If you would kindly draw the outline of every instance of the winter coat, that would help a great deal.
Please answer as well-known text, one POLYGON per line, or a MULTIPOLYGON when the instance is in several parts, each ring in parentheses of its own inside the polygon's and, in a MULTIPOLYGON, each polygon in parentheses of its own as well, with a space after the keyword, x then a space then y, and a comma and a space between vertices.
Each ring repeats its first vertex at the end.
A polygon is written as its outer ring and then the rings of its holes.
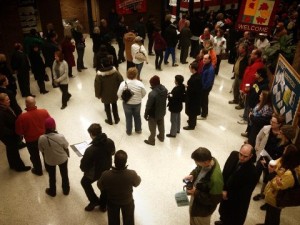
POLYGON ((165 32, 165 40, 167 44, 167 47, 174 47, 176 46, 178 41, 178 37, 176 29, 176 26, 172 24, 168 26, 165 32))
POLYGON ((190 78, 187 82, 186 97, 186 106, 185 111, 187 115, 199 115, 200 113, 201 94, 202 86, 201 76, 199 74, 195 73, 196 74, 192 74, 190 78))
POLYGON ((154 50, 157 51, 164 51, 166 48, 166 43, 164 39, 159 32, 155 32, 153 33, 154 45, 154 50))
POLYGON ((39 80, 44 81, 45 73, 45 65, 42 58, 40 54, 40 51, 34 51, 33 49, 30 53, 29 58, 30 58, 31 68, 32 72, 34 75, 35 80, 39 80))
POLYGON ((110 139, 109 139, 105 133, 101 133, 95 137, 91 143, 91 146, 88 147, 85 152, 82 159, 81 158, 80 169, 84 172, 84 176, 88 178, 93 181, 98 180, 101 176, 102 172, 111 168, 112 164, 112 157, 115 153, 115 146, 114 142, 110 139))
POLYGON ((66 42, 66 41, 61 44, 62 52, 64 55, 64 59, 68 64, 69 66, 74 67, 76 65, 75 62, 74 56, 73 53, 75 50, 75 45, 74 45, 70 42, 66 42))
POLYGON ((191 42, 191 39, 189 39, 193 36, 192 35, 191 31, 189 27, 184 27, 181 31, 179 36, 180 40, 180 45, 183 46, 190 46, 191 42))
POLYGON ((178 113, 182 111, 183 105, 184 100, 185 102, 185 87, 182 83, 182 85, 179 85, 173 88, 171 92, 168 96, 168 103, 169 111, 174 113, 178 113))
POLYGON ((95 93, 95 97, 99 98, 104 104, 115 103, 118 99, 117 92, 120 84, 123 80, 123 78, 121 74, 113 67, 108 67, 97 71, 97 72, 94 83, 95 93))

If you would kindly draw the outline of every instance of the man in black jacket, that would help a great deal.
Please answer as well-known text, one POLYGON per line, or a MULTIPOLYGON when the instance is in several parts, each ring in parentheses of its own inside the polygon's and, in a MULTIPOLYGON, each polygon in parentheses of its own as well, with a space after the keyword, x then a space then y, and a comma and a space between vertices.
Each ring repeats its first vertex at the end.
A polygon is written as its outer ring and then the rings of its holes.
POLYGON ((175 67, 179 65, 175 63, 175 48, 177 44, 178 39, 176 23, 175 20, 173 23, 168 26, 165 32, 165 40, 167 44, 167 46, 164 58, 164 64, 168 64, 168 60, 170 53, 172 57, 172 66, 175 67))
POLYGON ((87 129, 92 139, 91 146, 87 148, 81 160, 80 169, 84 172, 84 176, 81 180, 81 184, 90 202, 85 208, 86 211, 91 211, 98 205, 100 205, 100 210, 104 212, 106 211, 106 193, 101 192, 100 199, 96 195, 92 186, 92 183, 98 180, 101 176, 103 171, 111 169, 112 163, 112 157, 115 153, 115 146, 113 141, 107 137, 106 133, 102 133, 102 129, 100 125, 94 123, 87 129))
POLYGON ((235 151, 231 152, 231 153, 226 162, 222 173, 224 181, 223 194, 223 199, 220 205, 219 209, 220 217, 220 221, 216 221, 214 225, 243 225, 245 221, 250 201, 251 195, 256 185, 257 181, 257 175, 255 167, 252 159, 254 150, 252 146, 248 144, 244 144, 241 148, 239 152, 235 151))

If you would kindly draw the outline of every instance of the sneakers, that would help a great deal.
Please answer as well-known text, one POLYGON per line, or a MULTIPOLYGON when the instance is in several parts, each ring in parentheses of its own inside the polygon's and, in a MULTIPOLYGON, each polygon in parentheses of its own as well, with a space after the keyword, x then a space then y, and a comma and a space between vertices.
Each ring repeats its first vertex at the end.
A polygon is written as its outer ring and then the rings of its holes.
POLYGON ((175 64, 172 65, 172 67, 177 67, 179 65, 175 63, 175 64))
POLYGON ((238 121, 237 122, 237 123, 242 125, 247 124, 247 121, 243 119, 242 119, 238 121))
POLYGON ((254 196, 253 199, 254 201, 258 201, 264 199, 265 197, 265 195, 263 194, 258 194, 254 196))
POLYGON ((99 203, 94 203, 90 202, 85 208, 85 211, 90 211, 94 210, 95 207, 99 205, 99 203))

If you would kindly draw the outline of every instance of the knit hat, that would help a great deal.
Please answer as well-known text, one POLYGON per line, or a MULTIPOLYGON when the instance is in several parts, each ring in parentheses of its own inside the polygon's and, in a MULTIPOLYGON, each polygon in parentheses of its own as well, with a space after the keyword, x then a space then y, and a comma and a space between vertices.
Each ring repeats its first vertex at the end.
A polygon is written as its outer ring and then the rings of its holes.
POLYGON ((156 86, 160 84, 160 78, 156 75, 155 75, 149 80, 151 81, 149 81, 151 86, 154 87, 152 86, 156 86))
POLYGON ((296 134, 296 130, 294 126, 290 125, 283 125, 280 129, 283 135, 289 140, 293 140, 295 138, 296 134))
POLYGON ((56 129, 56 125, 55 121, 52 117, 48 117, 45 121, 45 129, 48 130, 55 130, 56 129))

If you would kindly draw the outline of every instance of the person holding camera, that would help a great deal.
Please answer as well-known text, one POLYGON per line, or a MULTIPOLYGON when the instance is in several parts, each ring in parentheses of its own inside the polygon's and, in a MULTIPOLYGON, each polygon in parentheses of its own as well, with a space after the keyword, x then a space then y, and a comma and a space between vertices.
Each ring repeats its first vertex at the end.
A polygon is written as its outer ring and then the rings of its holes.
POLYGON ((208 149, 203 147, 200 147, 192 153, 191 157, 195 162, 197 166, 190 174, 183 179, 187 182, 191 181, 193 184, 192 188, 187 188, 187 194, 191 195, 190 206, 189 213, 190 211, 190 225, 210 225, 211 216, 215 210, 222 198, 223 184, 223 179, 220 167, 218 161, 213 157, 208 149))
POLYGON ((243 225, 246 218, 251 197, 251 195, 256 185, 257 181, 257 173, 252 159, 254 151, 254 148, 249 144, 245 144, 241 146, 240 151, 232 151, 226 162, 222 173, 224 181, 224 185, 222 194, 223 198, 220 204, 219 210, 220 216, 220 220, 215 222, 215 225, 243 225))

